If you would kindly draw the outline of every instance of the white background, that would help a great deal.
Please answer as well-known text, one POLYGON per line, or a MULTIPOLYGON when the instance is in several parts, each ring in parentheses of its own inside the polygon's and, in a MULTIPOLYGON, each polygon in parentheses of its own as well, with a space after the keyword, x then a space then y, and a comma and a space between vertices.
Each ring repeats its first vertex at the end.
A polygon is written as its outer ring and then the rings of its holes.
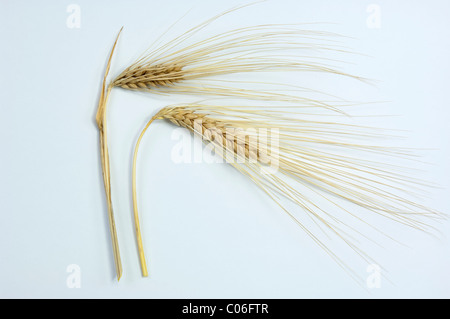
MULTIPOLYGON (((0 2, 1 71, 0 112, 0 297, 51 298, 302 298, 325 297, 389 298, 450 297, 450 247, 448 222, 440 225, 441 235, 438 240, 417 232, 400 233, 409 248, 387 244, 377 253, 392 282, 382 279, 380 288, 366 289, 355 283, 255 186, 227 165, 177 164, 171 160, 173 126, 157 122, 143 141, 138 168, 141 223, 150 277, 141 279, 132 218, 131 189, 131 159, 135 140, 146 121, 160 107, 185 100, 180 96, 156 96, 117 89, 112 92, 108 115, 113 199, 124 271, 120 284, 115 277, 98 146, 98 133, 94 117, 107 54, 120 27, 124 28, 111 69, 112 76, 116 75, 176 20, 189 13, 174 29, 179 32, 242 2, 238 1, 4 1, 0 2), (72 264, 80 266, 81 288, 69 288, 67 267, 72 264), (69 28, 67 7, 73 3, 81 9, 80 28, 69 28)), ((397 116, 388 124, 409 131, 408 146, 431 148, 423 160, 433 163, 423 177, 439 185, 424 203, 444 212, 449 212, 450 142, 450 109, 448 93, 450 76, 450 1, 376 1, 381 14, 380 29, 367 24, 369 1, 288 1, 276 0, 252 6, 218 20, 210 31, 238 27, 243 24, 326 22, 325 29, 352 37, 351 47, 368 56, 359 58, 350 70, 380 81, 378 85, 363 91, 346 90, 359 100, 375 99, 388 101, 386 110, 397 116)), ((364 265, 355 270, 364 277, 369 275, 364 265)))

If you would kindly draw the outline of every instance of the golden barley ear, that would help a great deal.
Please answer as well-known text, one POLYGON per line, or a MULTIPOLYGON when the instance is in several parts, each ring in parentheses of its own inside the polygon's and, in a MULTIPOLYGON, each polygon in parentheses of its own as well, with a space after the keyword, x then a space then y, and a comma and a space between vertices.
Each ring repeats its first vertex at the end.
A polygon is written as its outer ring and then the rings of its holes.
MULTIPOLYGON (((355 133, 378 142, 385 135, 378 133, 379 129, 346 123, 343 115, 335 121, 302 118, 303 114, 284 107, 220 105, 188 104, 165 107, 155 114, 143 129, 136 144, 133 161, 133 197, 134 215, 139 216, 136 189, 136 162, 141 139, 155 119, 166 120, 176 125, 187 129, 213 147, 216 153, 261 188, 319 246, 341 267, 360 283, 364 280, 325 244, 324 240, 304 222, 309 218, 317 225, 317 229, 328 237, 335 237, 365 261, 371 263, 376 262, 358 246, 359 239, 366 237, 353 225, 357 223, 366 224, 365 214, 370 213, 411 228, 430 233, 434 231, 433 222, 445 218, 445 215, 399 195, 416 195, 413 190, 421 181, 398 172, 398 167, 389 165, 389 159, 408 157, 408 151, 393 147, 385 147, 370 143, 363 144, 354 142, 355 133), (276 145, 272 145, 266 134, 272 131, 276 131, 276 145), (372 153, 380 154, 385 161, 370 161, 372 153), (287 208, 284 199, 294 204, 298 209, 287 208), (319 203, 307 194, 318 195, 319 203), (345 207, 341 202, 349 202, 350 208, 345 207), (350 151, 356 151, 356 155, 346 155, 350 151), (269 171, 275 164, 275 171, 269 171), (352 208, 359 207, 356 213, 352 208)), ((392 237, 373 225, 368 225, 381 235, 392 237)), ((316 108, 311 108, 308 113, 313 114, 316 108)))
POLYGON ((126 89, 147 89, 159 87, 170 86, 183 80, 183 74, 182 67, 177 65, 153 65, 148 67, 138 66, 126 70, 124 74, 121 75, 112 82, 112 86, 117 86, 126 89))
MULTIPOLYGON (((121 72, 108 86, 107 93, 114 87, 153 93, 184 93, 218 97, 227 96, 256 100, 289 102, 297 105, 322 107, 341 112, 336 106, 326 102, 296 94, 288 94, 273 89, 274 83, 256 83, 261 89, 251 88, 252 82, 245 83, 220 80, 220 76, 241 73, 268 72, 319 72, 340 75, 363 80, 328 66, 313 57, 295 59, 291 57, 275 56, 281 52, 292 50, 299 51, 310 50, 317 51, 344 50, 323 40, 336 34, 300 29, 298 25, 265 25, 242 28, 215 35, 191 45, 183 45, 183 41, 187 39, 221 16, 236 9, 232 9, 204 22, 158 48, 151 49, 147 54, 121 72)), ((134 202, 134 214, 137 242, 143 276, 148 276, 135 199, 134 202)), ((302 89, 288 83, 283 89, 302 89)), ((104 115, 106 108, 105 102, 97 113, 104 115)), ((133 188, 133 197, 136 193, 133 188)))

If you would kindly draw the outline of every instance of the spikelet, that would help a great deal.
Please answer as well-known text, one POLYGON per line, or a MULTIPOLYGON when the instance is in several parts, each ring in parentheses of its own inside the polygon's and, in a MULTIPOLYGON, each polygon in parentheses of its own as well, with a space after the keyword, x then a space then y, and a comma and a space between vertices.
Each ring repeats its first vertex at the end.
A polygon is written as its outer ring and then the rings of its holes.
POLYGON ((183 74, 182 67, 177 65, 153 65, 148 67, 138 66, 125 70, 122 75, 117 78, 111 85, 116 86, 126 89, 149 89, 158 87, 171 86, 175 83, 183 80, 183 74))
MULTIPOLYGON (((279 73, 286 72, 316 72, 342 76, 359 80, 365 79, 348 74, 326 64, 318 57, 316 52, 346 52, 330 38, 337 38, 338 35, 326 32, 303 29, 298 25, 270 24, 237 29, 214 35, 193 44, 184 44, 184 42, 220 16, 219 15, 186 32, 181 36, 157 48, 151 48, 148 53, 123 71, 111 82, 110 86, 132 90, 163 94, 181 93, 217 97, 232 97, 273 102, 290 103, 296 107, 318 107, 328 109, 342 113, 337 104, 324 101, 301 93, 311 91, 308 89, 297 87, 289 83, 259 83, 248 81, 230 81, 221 80, 224 76, 238 74, 265 72, 279 73), (316 55, 306 55, 313 51, 316 55)), ((134 161, 133 168, 133 195, 134 217, 142 274, 147 277, 147 270, 140 230, 136 196, 135 173, 136 166, 134 161)), ((164 111, 165 118, 180 126, 189 128, 188 121, 203 115, 196 113, 181 113, 181 108, 176 108, 177 114, 164 111), (183 115, 183 119, 178 118, 183 115)), ((202 131, 216 135, 216 141, 220 140, 224 143, 233 143, 235 150, 251 151, 248 144, 239 144, 239 138, 233 142, 210 131, 208 117, 204 117, 202 131)), ((218 131, 223 128, 221 122, 215 121, 214 125, 218 131)), ((265 153, 256 151, 255 157, 260 158, 265 153)))

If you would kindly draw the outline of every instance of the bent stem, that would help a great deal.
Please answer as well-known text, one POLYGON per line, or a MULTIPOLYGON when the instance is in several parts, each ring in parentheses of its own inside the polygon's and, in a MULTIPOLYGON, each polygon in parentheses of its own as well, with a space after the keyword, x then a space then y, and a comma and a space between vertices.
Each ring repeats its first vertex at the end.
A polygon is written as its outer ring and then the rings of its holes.
POLYGON ((148 274, 144 252, 141 234, 139 221, 137 200, 136 183, 136 165, 139 146, 144 135, 146 131, 153 121, 158 118, 159 114, 158 112, 147 124, 141 133, 138 139, 136 144, 133 158, 132 175, 132 190, 133 204, 135 227, 136 233, 136 237, 140 261, 142 274, 145 278, 148 274))
POLYGON ((122 267, 119 249, 117 234, 115 223, 111 197, 110 167, 109 160, 109 154, 107 144, 106 113, 107 102, 112 88, 110 85, 106 90, 106 79, 109 72, 112 56, 120 34, 123 28, 123 26, 119 32, 116 39, 110 54, 105 72, 97 111, 96 120, 99 129, 100 137, 100 147, 103 177, 107 203, 109 222, 116 272, 118 282, 122 275, 122 267))

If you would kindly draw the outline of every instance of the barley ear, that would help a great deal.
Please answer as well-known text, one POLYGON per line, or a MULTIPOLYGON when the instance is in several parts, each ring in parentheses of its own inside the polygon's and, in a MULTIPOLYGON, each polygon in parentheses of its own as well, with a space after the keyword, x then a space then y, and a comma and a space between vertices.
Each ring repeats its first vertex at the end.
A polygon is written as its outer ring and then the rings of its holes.
POLYGON ((111 237, 116 271, 118 282, 122 275, 122 267, 119 249, 117 233, 115 223, 111 197, 110 167, 109 162, 109 155, 107 143, 106 114, 106 108, 109 95, 112 88, 111 86, 106 87, 106 79, 110 69, 111 61, 118 39, 123 28, 122 26, 115 41, 109 57, 105 72, 101 90, 96 118, 96 121, 99 129, 100 137, 100 148, 102 168, 103 177, 107 203, 108 214, 111 237))

